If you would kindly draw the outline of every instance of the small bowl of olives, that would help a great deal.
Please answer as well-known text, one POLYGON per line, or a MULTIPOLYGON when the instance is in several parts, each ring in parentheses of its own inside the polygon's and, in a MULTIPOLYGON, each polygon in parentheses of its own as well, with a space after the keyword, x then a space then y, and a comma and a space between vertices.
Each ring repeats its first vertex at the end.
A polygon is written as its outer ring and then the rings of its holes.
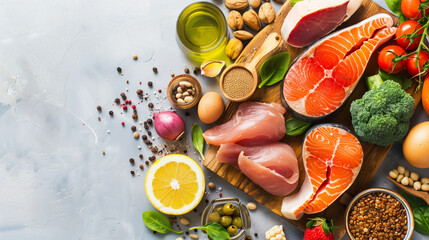
POLYGON ((207 206, 203 212, 201 220, 201 224, 204 225, 211 222, 217 222, 221 225, 227 230, 230 235, 232 240, 239 240, 245 238, 245 231, 251 228, 251 222, 249 212, 246 206, 242 204, 238 198, 220 198, 218 199, 212 200, 211 204, 207 206))

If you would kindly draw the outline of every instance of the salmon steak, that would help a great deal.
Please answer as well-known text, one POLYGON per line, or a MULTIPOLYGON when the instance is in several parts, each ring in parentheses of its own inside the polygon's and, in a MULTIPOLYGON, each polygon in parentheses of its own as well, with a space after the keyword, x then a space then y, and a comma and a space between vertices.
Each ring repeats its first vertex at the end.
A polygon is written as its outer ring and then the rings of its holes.
POLYGON ((216 156, 217 161, 223 163, 227 163, 239 169, 251 180, 256 184, 269 193, 276 196, 285 196, 293 191, 297 187, 299 178, 299 170, 297 158, 295 152, 292 147, 287 144, 279 142, 255 146, 245 146, 233 143, 222 144, 219 149, 216 156))
POLYGON ((304 180, 298 192, 283 199, 281 211, 284 217, 295 220, 300 219, 304 214, 312 214, 320 212, 324 210, 344 193, 352 184, 356 178, 361 168, 363 161, 363 149, 358 139, 344 126, 337 124, 321 124, 311 128, 307 133, 304 139, 302 154, 305 173, 304 180))
POLYGON ((244 145, 258 145, 273 142, 277 142, 285 136, 286 131, 284 115, 286 112, 285 108, 280 104, 276 103, 245 102, 240 104, 235 114, 230 121, 212 128, 203 133, 203 136, 207 143, 218 146, 225 143, 236 143, 244 145))
POLYGON ((357 24, 333 33, 323 38, 314 44, 300 56, 297 59, 289 69, 284 79, 281 95, 282 102, 287 108, 291 110, 293 116, 304 121, 320 121, 334 113, 345 101, 355 88, 367 65, 371 56, 379 46, 387 42, 396 33, 396 28, 392 27, 393 23, 393 19, 387 14, 377 14, 357 24))

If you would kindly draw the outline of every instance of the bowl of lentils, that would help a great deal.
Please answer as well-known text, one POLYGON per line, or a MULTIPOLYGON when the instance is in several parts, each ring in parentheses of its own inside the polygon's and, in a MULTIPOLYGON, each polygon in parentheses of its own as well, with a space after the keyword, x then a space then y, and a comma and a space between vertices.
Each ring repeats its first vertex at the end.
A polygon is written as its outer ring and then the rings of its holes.
POLYGON ((366 239, 373 240, 387 239, 402 240, 410 240, 414 229, 414 219, 412 211, 406 200, 399 194, 391 190, 383 188, 372 188, 363 191, 354 197, 346 209, 346 230, 348 235, 351 240, 362 240, 366 239))

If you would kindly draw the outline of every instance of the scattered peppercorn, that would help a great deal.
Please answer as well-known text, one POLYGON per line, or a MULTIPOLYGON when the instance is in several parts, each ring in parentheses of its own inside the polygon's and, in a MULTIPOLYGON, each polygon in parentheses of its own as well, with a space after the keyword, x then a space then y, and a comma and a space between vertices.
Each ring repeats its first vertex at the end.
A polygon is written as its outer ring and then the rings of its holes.
POLYGON ((250 235, 246 235, 245 238, 247 240, 251 240, 251 236, 250 235))
POLYGON ((184 71, 185 73, 189 74, 190 71, 189 68, 185 68, 184 71))
POLYGON ((132 116, 133 119, 137 119, 138 117, 139 116, 135 113, 133 113, 132 116))
POLYGON ((132 56, 133 60, 138 60, 138 58, 137 54, 133 54, 132 56))
POLYGON ((143 165, 139 165, 139 167, 142 171, 144 167, 143 166, 143 165))
POLYGON ((145 140, 145 143, 148 145, 152 145, 152 142, 149 140, 145 140))
POLYGON ((149 165, 149 161, 145 161, 145 164, 148 165, 149 165))
POLYGON ((151 81, 150 81, 146 84, 150 87, 154 86, 153 85, 153 82, 151 81))
POLYGON ((136 173, 132 170, 130 171, 131 175, 135 176, 133 175, 136 173))
POLYGON ((185 148, 184 153, 187 153, 187 150, 185 148))
POLYGON ((125 123, 123 122, 120 123, 122 124, 120 125, 125 126, 125 123))
POLYGON ((143 90, 139 89, 136 91, 137 95, 142 95, 143 94, 143 90))
POLYGON ((141 153, 139 156, 140 159, 143 159, 143 155, 141 153))
POLYGON ((117 67, 117 71, 120 75, 122 72, 122 68, 121 67, 117 67))
POLYGON ((127 109, 127 107, 124 103, 122 106, 122 109, 126 111, 127 109))
POLYGON ((158 93, 161 93, 163 91, 160 89, 158 89, 158 93))
POLYGON ((148 131, 147 135, 148 134, 150 137, 152 135, 151 131, 148 131))
POLYGON ((146 122, 149 124, 152 124, 153 122, 153 120, 149 118, 149 120, 148 118, 146 122))
POLYGON ((149 127, 147 124, 145 125, 144 126, 145 129, 149 129, 149 127))
POLYGON ((131 129, 133 132, 136 131, 136 126, 132 125, 134 126, 131 126, 131 129))
POLYGON ((120 99, 119 98, 115 98, 114 102, 117 104, 120 104, 120 99))
POLYGON ((120 95, 124 101, 125 100, 127 99, 127 98, 125 94, 125 93, 122 92, 120 95))
POLYGON ((151 153, 157 153, 158 152, 158 148, 155 146, 156 147, 152 147, 151 151, 153 152, 151 153))
POLYGON ((102 110, 101 106, 97 106, 97 109, 100 113, 102 110))
POLYGON ((109 113, 110 116, 113 116, 114 112, 110 110, 109 113))
POLYGON ((105 151, 103 150, 102 149, 102 154, 105 155, 105 151))
POLYGON ((196 76, 200 71, 201 70, 197 67, 195 67, 193 71, 193 72, 196 76))
POLYGON ((153 161, 157 158, 154 156, 153 156, 149 157, 150 162, 151 161, 153 161))
POLYGON ((171 73, 171 77, 175 77, 175 74, 173 73, 171 73))
POLYGON ((101 121, 101 119, 102 118, 98 117, 98 121, 101 121))
POLYGON ((135 160, 132 158, 130 158, 129 161, 132 165, 133 164, 135 163, 135 160))
POLYGON ((126 80, 126 83, 129 84, 129 80, 126 80))
POLYGON ((151 108, 155 107, 154 106, 152 102, 150 102, 149 104, 148 102, 148 107, 151 108))
POLYGON ((257 237, 258 237, 258 233, 254 233, 254 236, 257 237))
POLYGON ((139 131, 138 133, 137 131, 133 133, 133 137, 136 139, 138 139, 140 135, 139 136, 139 131))
POLYGON ((153 69, 152 69, 154 73, 158 73, 158 71, 157 67, 153 67, 153 69))
POLYGON ((147 140, 147 135, 143 135, 142 138, 142 140, 147 140))

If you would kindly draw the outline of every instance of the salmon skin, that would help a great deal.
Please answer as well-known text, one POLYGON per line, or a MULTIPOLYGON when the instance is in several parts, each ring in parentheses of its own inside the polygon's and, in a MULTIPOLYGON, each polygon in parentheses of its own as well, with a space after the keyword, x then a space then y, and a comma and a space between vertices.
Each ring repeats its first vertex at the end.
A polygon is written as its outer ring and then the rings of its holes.
POLYGON ((296 220, 301 218, 305 212, 307 214, 312 214, 320 212, 324 210, 345 192, 352 184, 356 178, 361 168, 363 161, 363 149, 357 137, 347 128, 339 124, 321 124, 313 127, 307 132, 304 140, 302 154, 305 173, 304 181, 296 194, 284 198, 282 204, 281 210, 284 217, 296 220))
POLYGON ((296 118, 306 121, 314 122, 323 120, 338 110, 353 91, 365 69, 373 52, 381 45, 388 41, 396 33, 396 28, 392 27, 393 23, 393 19, 387 14, 377 14, 357 24, 333 33, 318 41, 297 58, 286 74, 281 91, 281 99, 283 104, 292 114, 296 118))

